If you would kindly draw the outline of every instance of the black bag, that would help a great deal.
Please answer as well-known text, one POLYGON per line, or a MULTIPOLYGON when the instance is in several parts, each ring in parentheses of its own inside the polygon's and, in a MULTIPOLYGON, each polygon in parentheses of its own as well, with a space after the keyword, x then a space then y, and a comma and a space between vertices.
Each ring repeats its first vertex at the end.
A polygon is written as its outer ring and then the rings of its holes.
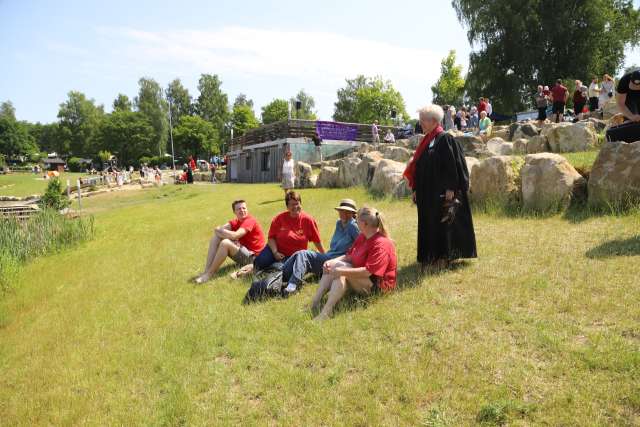
POLYGON ((247 304, 269 298, 280 297, 286 297, 285 287, 282 281, 282 263, 276 263, 267 269, 257 272, 255 275, 250 288, 244 298, 243 304, 247 304))

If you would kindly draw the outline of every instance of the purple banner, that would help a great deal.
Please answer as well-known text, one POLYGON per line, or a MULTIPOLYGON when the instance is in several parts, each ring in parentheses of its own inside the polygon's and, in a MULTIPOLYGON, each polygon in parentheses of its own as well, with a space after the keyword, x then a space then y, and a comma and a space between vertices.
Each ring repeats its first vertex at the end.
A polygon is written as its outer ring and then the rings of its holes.
POLYGON ((353 141, 357 139, 358 129, 357 125, 348 124, 325 121, 316 121, 316 129, 320 138, 328 140, 336 140, 353 141))

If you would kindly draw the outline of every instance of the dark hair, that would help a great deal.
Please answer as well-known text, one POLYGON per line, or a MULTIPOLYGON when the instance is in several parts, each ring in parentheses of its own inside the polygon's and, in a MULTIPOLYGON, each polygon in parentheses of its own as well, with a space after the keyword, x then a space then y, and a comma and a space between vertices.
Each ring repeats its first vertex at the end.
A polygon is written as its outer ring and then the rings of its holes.
POLYGON ((302 204, 301 195, 294 191, 290 191, 286 193, 285 200, 285 205, 288 206, 288 202, 293 199, 297 201, 302 204))
POLYGON ((246 203, 245 200, 240 199, 232 202, 232 211, 236 212, 235 211, 235 208, 237 204, 244 203, 246 203))
POLYGON ((561 85, 562 84, 562 80, 561 79, 557 79, 556 81, 556 85, 557 84, 561 85))

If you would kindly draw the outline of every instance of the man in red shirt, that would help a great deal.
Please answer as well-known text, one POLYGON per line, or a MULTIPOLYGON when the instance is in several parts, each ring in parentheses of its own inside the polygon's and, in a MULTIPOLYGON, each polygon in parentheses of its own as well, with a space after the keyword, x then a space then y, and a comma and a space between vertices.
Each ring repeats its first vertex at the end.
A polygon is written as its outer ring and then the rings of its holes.
POLYGON ((265 238, 261 227, 254 217, 249 215, 245 200, 237 200, 232 203, 232 208, 236 217, 223 226, 216 227, 214 235, 211 240, 204 272, 195 278, 195 282, 199 284, 206 282, 216 273, 227 257, 231 258, 241 267, 252 264, 256 256, 265 246, 265 238))
POLYGON ((553 102, 553 110, 552 112, 555 116, 555 122, 558 123, 560 122, 560 117, 564 115, 565 105, 569 95, 568 89, 562 85, 562 80, 558 79, 555 86, 551 90, 551 94, 553 102))
POLYGON ((479 103, 477 107, 478 113, 478 117, 482 111, 487 111, 487 102, 486 102, 484 97, 480 97, 479 99, 479 103))

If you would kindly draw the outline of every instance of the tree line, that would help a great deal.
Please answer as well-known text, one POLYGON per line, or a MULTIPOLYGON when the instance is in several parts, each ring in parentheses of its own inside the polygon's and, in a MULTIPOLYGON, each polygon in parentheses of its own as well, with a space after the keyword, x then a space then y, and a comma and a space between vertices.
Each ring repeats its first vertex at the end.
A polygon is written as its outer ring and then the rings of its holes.
MULTIPOLYGON (((231 104, 222 87, 222 82, 217 75, 202 74, 198 82, 198 95, 194 97, 178 78, 171 81, 164 90, 156 80, 146 77, 140 78, 138 94, 132 99, 120 92, 114 100, 111 113, 105 113, 105 108, 80 91, 69 91, 66 100, 59 105, 57 121, 46 124, 17 121, 14 107, 9 100, 0 104, 0 154, 12 158, 25 155, 32 161, 37 161, 48 153, 54 152, 61 156, 74 159, 74 165, 82 158, 104 161, 115 155, 121 165, 136 165, 141 162, 168 163, 168 153, 172 152, 168 138, 173 137, 175 154, 178 159, 184 159, 189 155, 205 158, 223 152, 223 144, 233 136, 241 136, 250 129, 289 118, 313 120, 317 119, 314 98, 303 90, 288 99, 278 98, 262 107, 260 118, 255 115, 253 101, 244 94, 239 94, 231 104)), ((378 77, 357 76, 346 80, 346 86, 338 91, 334 115, 334 120, 369 123, 378 120, 382 125, 394 122, 392 111, 399 118, 408 119, 403 98, 390 82, 378 77)))

